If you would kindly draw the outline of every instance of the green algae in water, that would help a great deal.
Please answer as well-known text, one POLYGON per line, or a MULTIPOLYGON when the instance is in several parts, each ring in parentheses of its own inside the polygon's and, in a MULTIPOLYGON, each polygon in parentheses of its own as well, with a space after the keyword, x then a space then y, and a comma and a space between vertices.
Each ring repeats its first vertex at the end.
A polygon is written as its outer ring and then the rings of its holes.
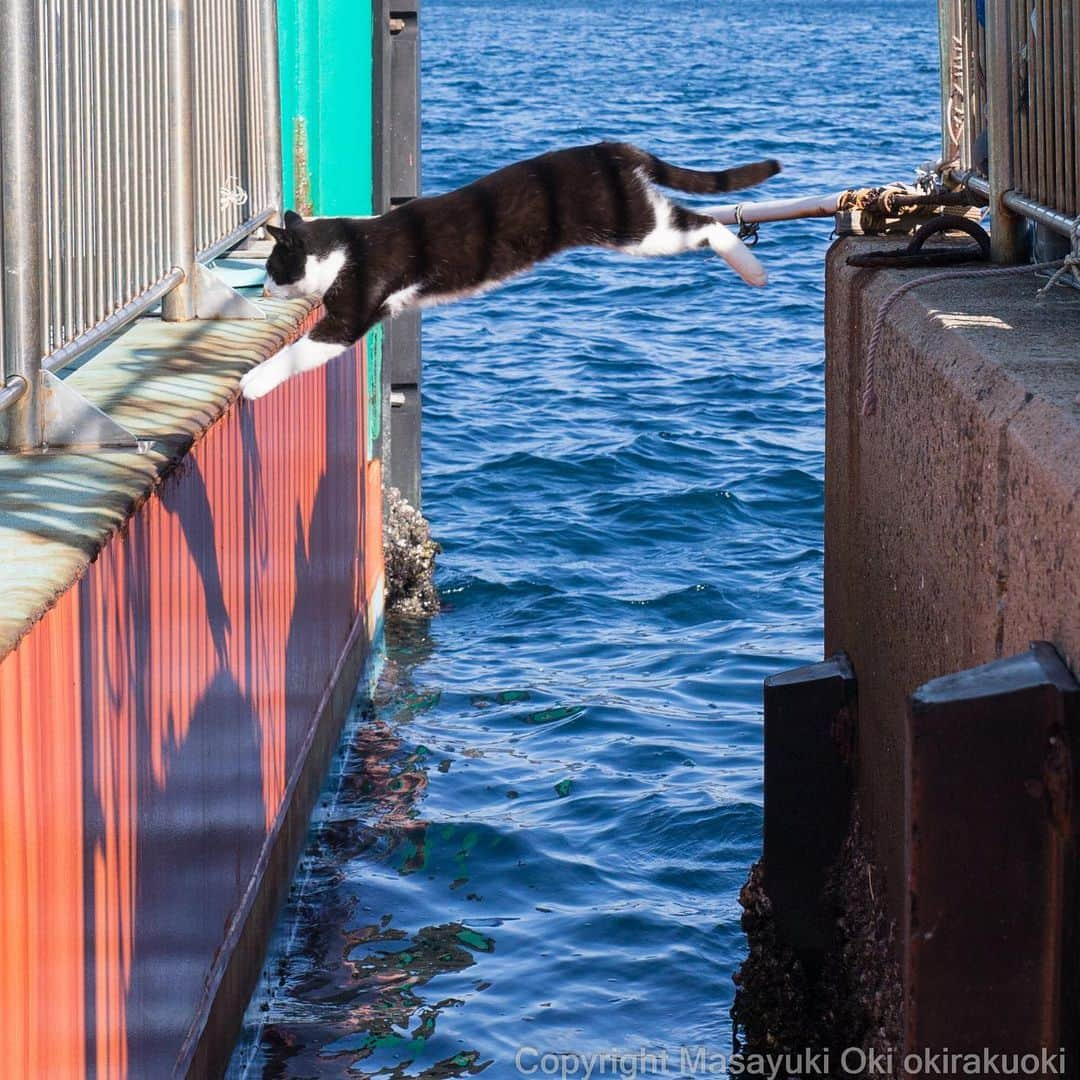
POLYGON ((485 952, 492 952, 494 949, 494 943, 492 939, 466 928, 462 930, 456 935, 458 940, 462 941, 467 946, 478 951, 485 952))
POLYGON ((532 725, 551 723, 584 714, 585 710, 580 706, 556 706, 522 716, 522 722, 532 725))

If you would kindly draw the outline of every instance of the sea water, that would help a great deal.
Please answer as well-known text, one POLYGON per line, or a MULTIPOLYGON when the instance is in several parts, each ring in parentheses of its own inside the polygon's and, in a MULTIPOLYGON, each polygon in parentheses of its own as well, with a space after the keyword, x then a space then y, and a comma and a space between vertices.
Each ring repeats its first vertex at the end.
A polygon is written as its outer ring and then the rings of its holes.
MULTIPOLYGON (((591 1075, 690 1075, 730 1051, 732 979, 744 953, 737 893, 761 847, 763 678, 822 656, 823 266, 831 220, 764 225, 756 250, 773 278, 767 290, 750 290, 710 252, 651 262, 591 251, 563 255, 494 294, 424 315, 424 509, 443 548, 438 578, 445 610, 428 623, 391 626, 376 701, 359 700, 266 970, 269 993, 255 1004, 231 1073, 256 1077, 413 1077, 591 1075)), ((933 0, 872 5, 852 0, 425 0, 423 11, 423 187, 428 194, 450 189, 522 156, 599 139, 629 140, 677 164, 719 167, 767 156, 781 159, 786 172, 746 198, 798 196, 907 178, 938 150, 938 54, 933 0)))

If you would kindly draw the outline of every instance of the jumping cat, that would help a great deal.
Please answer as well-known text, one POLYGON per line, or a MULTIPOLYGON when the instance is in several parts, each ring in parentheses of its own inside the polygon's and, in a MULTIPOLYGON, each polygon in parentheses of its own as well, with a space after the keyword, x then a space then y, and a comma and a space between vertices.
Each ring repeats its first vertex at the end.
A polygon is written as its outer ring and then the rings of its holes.
POLYGON ((672 255, 708 246, 751 285, 763 286, 768 279, 763 266, 729 229, 711 217, 672 203, 655 185, 694 194, 714 194, 756 185, 780 171, 779 162, 767 160, 720 171, 699 171, 673 166, 629 144, 602 143, 548 153, 497 171, 458 190, 438 196, 417 198, 373 219, 330 218, 306 221, 292 211, 285 214, 284 228, 267 227, 276 243, 267 261, 266 295, 282 298, 318 296, 327 312, 310 332, 246 374, 240 384, 245 398, 259 398, 292 376, 323 365, 357 341, 373 324, 412 308, 444 303, 488 290, 561 250, 593 244, 640 256, 672 255))

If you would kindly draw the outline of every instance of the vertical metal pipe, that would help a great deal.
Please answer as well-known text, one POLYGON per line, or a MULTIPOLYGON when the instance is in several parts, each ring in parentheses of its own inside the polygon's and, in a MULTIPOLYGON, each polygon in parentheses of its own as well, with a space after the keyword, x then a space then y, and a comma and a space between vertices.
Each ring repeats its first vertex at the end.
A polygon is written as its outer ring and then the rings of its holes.
POLYGON ((1075 204, 1076 187, 1073 156, 1076 133, 1073 111, 1076 106, 1074 76, 1077 58, 1071 50, 1073 35, 1074 3, 1065 3, 1062 12, 1061 37, 1062 59, 1060 100, 1061 104, 1061 156, 1063 160, 1063 178, 1062 205, 1057 208, 1065 213, 1080 213, 1080 207, 1075 204))
POLYGON ((195 317, 194 290, 195 256, 194 176, 192 130, 192 35, 191 0, 168 0, 167 19, 167 61, 169 81, 169 104, 168 117, 170 146, 168 183, 171 197, 171 249, 173 265, 184 272, 186 278, 163 299, 163 318, 167 321, 186 321, 195 317))
MULTIPOLYGON (((938 8, 941 85, 941 103, 942 161, 948 163, 954 159, 954 149, 950 132, 951 95, 952 83, 951 74, 953 29, 952 6, 949 0, 939 0, 938 8)), ((375 47, 377 55, 379 48, 379 39, 377 35, 375 47)), ((378 213, 382 208, 376 204, 375 209, 378 213)))
POLYGON ((284 210, 280 83, 278 43, 277 0, 261 0, 262 16, 259 38, 263 47, 262 68, 262 138, 265 151, 265 168, 268 202, 277 212, 279 220, 284 210))
POLYGON ((1063 3, 1054 10, 1054 108, 1055 112, 1054 135, 1055 159, 1055 182, 1056 196, 1053 208, 1063 212, 1068 209, 1065 195, 1066 189, 1066 171, 1065 162, 1071 148, 1065 137, 1066 114, 1071 105, 1065 95, 1068 59, 1064 47, 1065 25, 1065 10, 1069 4, 1063 3))
POLYGON ((0 213, 2 220, 4 359, 5 381, 18 386, 21 379, 30 388, 6 414, 5 446, 9 449, 28 449, 41 444, 40 391, 42 362, 41 259, 41 142, 39 101, 38 0, 8 0, 0 6, 0 32, 5 43, 4 63, 0 64, 0 146, 2 206, 0 213))
MULTIPOLYGON (((1080 109, 1080 5, 1074 3, 1072 7, 1071 25, 1070 68, 1071 77, 1070 108, 1073 113, 1074 134, 1079 126, 1075 111, 1080 109)), ((1080 138, 1074 137, 1072 141, 1073 167, 1073 180, 1072 203, 1069 209, 1080 216, 1080 138)))
POLYGON ((1026 221, 1005 207, 1003 196, 1014 187, 1013 138, 1016 122, 1011 89, 1011 73, 1012 51, 1009 30, 1008 0, 988 0, 986 11, 986 37, 987 93, 989 117, 988 138, 990 201, 992 220, 992 257, 995 262, 1011 264, 1023 261, 1026 257, 1026 221))

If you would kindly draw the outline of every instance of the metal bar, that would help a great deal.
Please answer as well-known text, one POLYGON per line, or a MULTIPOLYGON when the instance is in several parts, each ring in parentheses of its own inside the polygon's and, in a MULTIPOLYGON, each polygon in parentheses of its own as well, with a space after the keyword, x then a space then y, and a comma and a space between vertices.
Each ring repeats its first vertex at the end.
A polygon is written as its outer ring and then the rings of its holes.
POLYGON ((1069 111, 1072 119, 1074 135, 1070 141, 1073 157, 1073 184, 1071 208, 1080 213, 1080 138, 1076 138, 1078 124, 1075 112, 1080 106, 1080 10, 1074 5, 1071 18, 1070 70, 1071 74, 1069 111))
POLYGON ((30 391, 22 393, 7 418, 4 446, 9 449, 28 449, 38 444, 41 438, 40 397, 42 354, 42 317, 41 300, 42 240, 41 186, 38 179, 42 171, 39 88, 38 0, 8 0, 0 6, 0 32, 5 43, 5 60, 0 66, 0 158, 4 164, 0 181, 2 235, 4 354, 5 387, 12 376, 24 379, 30 391))
POLYGON ((1051 104, 1053 112, 1053 122, 1050 126, 1047 148, 1052 156, 1053 166, 1053 188, 1052 197, 1047 201, 1056 209, 1065 209, 1064 188, 1064 144, 1062 134, 1062 128, 1064 124, 1064 102, 1062 92, 1064 77, 1064 60, 1062 50, 1062 14, 1058 3, 1051 6, 1052 12, 1052 91, 1051 104))
POLYGON ((1002 196, 1014 187, 1014 148, 1015 112, 1011 90, 1009 16, 1008 0, 988 0, 986 7, 986 42, 988 125, 988 166, 992 223, 991 241, 992 257, 995 263, 1014 264, 1025 260, 1027 253, 1027 228, 1024 219, 1007 208, 1002 196))
POLYGON ((201 250, 197 256, 197 261, 201 263, 208 263, 239 243, 250 234, 273 218, 277 208, 268 206, 266 209, 241 223, 223 237, 201 250))
POLYGON ((1033 37, 1033 67, 1036 77, 1034 137, 1033 141, 1035 157, 1034 191, 1028 192, 1044 205, 1048 204, 1048 190, 1046 170, 1046 157, 1043 151, 1046 141, 1048 111, 1047 98, 1047 51, 1045 46, 1047 32, 1044 0, 1036 0, 1035 13, 1036 22, 1033 37))
POLYGON ((261 8, 262 18, 260 37, 263 50, 262 61, 262 136, 264 144, 267 196, 270 207, 280 215, 284 212, 280 81, 278 43, 277 0, 262 0, 261 8))
POLYGON ((1067 215, 1043 205, 1015 191, 1005 192, 1003 199, 1004 205, 1011 210, 1064 235, 1071 236, 1075 220, 1067 215))
POLYGON ((195 256, 194 168, 192 130, 192 37, 191 0, 168 0, 167 17, 167 53, 170 145, 168 186, 171 194, 171 254, 173 266, 183 273, 183 280, 163 299, 163 318, 167 321, 186 321, 195 318, 193 283, 195 256))
POLYGON ((0 411, 4 411, 14 405, 21 399, 28 389, 28 384, 22 376, 15 375, 9 378, 4 386, 0 388, 0 411))
POLYGON ((939 27, 939 43, 941 83, 941 160, 946 163, 951 162, 955 155, 955 148, 952 142, 950 124, 952 81, 951 77, 953 28, 952 9, 951 4, 939 3, 938 9, 939 27))
MULTIPOLYGON (((1076 219, 1052 209, 1016 191, 1007 191, 1002 196, 1002 202, 1009 210, 1042 224, 1066 236, 1070 236, 1076 219)), ((990 194, 989 183, 982 178, 958 169, 949 170, 949 177, 954 182, 988 198, 990 194)))
POLYGON ((1063 7, 1061 30, 1062 66, 1060 80, 1061 143, 1063 164, 1062 197, 1058 208, 1067 211, 1073 207, 1080 213, 1080 206, 1077 206, 1073 150, 1076 133, 1073 110, 1075 106, 1075 85, 1074 81, 1077 58, 1070 50, 1073 33, 1075 5, 1067 2, 1063 7))
POLYGON ((165 277, 109 315, 96 325, 44 358, 43 366, 46 370, 55 371, 67 366, 82 353, 94 347, 113 334, 127 323, 152 308, 160 300, 184 282, 184 273, 178 268, 174 268, 165 277))

